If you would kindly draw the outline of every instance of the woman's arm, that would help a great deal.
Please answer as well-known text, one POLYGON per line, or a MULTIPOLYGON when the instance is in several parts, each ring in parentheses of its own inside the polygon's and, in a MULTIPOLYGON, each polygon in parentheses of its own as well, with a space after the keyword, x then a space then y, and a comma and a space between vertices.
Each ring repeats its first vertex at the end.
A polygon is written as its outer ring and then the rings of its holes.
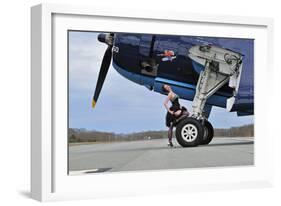
POLYGON ((167 96, 167 97, 164 102, 164 105, 167 111, 172 114, 174 112, 170 110, 168 104, 169 100, 170 101, 172 94, 173 93, 169 93, 167 96))

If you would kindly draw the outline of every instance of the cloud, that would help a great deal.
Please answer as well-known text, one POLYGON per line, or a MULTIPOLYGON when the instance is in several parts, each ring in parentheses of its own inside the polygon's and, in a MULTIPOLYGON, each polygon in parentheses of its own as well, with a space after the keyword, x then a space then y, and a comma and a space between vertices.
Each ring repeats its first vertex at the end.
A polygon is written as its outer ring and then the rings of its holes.
POLYGON ((94 110, 90 107, 92 96, 94 92, 102 58, 107 46, 97 41, 97 33, 75 32, 71 32, 69 38, 69 93, 70 126, 102 130, 116 130, 120 132, 128 131, 142 130, 146 128, 151 129, 163 129, 164 125, 163 121, 165 112, 162 102, 164 101, 164 96, 155 93, 150 91, 146 88, 129 81, 116 72, 111 65, 96 107, 94 110), (161 122, 156 126, 155 122, 161 122), (108 122, 114 124, 109 126, 108 122))

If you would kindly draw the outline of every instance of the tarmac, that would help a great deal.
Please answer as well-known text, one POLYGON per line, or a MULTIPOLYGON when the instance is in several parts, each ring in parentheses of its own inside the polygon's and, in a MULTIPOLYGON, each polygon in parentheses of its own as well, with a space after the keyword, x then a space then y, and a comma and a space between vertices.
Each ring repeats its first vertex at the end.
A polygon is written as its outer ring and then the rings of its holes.
POLYGON ((242 137, 229 138, 218 137, 220 138, 214 138, 209 145, 202 145, 195 147, 184 148, 177 144, 176 140, 174 138, 173 140, 175 147, 170 149, 167 145, 167 139, 147 140, 124 142, 120 142, 85 144, 72 144, 69 148, 69 175, 73 175, 114 172, 131 171, 156 170, 171 169, 197 168, 212 167, 242 166, 254 164, 254 139, 242 137))

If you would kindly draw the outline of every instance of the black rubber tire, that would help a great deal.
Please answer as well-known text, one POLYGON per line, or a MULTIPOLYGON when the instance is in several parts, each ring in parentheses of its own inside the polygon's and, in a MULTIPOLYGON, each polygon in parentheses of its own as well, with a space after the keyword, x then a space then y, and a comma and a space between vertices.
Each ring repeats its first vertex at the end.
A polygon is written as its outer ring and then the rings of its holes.
POLYGON ((204 130, 204 134, 202 140, 200 144, 202 145, 206 145, 210 143, 212 140, 214 136, 214 131, 213 127, 209 121, 205 120, 204 119, 204 124, 203 126, 204 130))
POLYGON ((194 147, 199 145, 202 141, 203 136, 204 132, 204 129, 201 123, 197 119, 190 117, 188 117, 179 122, 176 128, 176 138, 179 144, 183 147, 194 147), (192 141, 186 141, 184 137, 182 135, 182 131, 185 127, 185 126, 189 124, 194 125, 197 130, 197 134, 196 138, 192 141))

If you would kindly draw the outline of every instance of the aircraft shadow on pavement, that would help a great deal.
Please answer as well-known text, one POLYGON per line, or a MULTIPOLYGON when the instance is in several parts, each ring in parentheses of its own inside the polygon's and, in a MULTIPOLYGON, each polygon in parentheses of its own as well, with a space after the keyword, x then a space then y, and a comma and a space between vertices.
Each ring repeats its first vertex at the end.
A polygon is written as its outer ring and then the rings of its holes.
POLYGON ((205 147, 220 146, 225 146, 240 145, 245 145, 254 144, 254 141, 249 141, 245 142, 239 142, 225 143, 217 143, 206 145, 201 145, 198 147, 205 147))

